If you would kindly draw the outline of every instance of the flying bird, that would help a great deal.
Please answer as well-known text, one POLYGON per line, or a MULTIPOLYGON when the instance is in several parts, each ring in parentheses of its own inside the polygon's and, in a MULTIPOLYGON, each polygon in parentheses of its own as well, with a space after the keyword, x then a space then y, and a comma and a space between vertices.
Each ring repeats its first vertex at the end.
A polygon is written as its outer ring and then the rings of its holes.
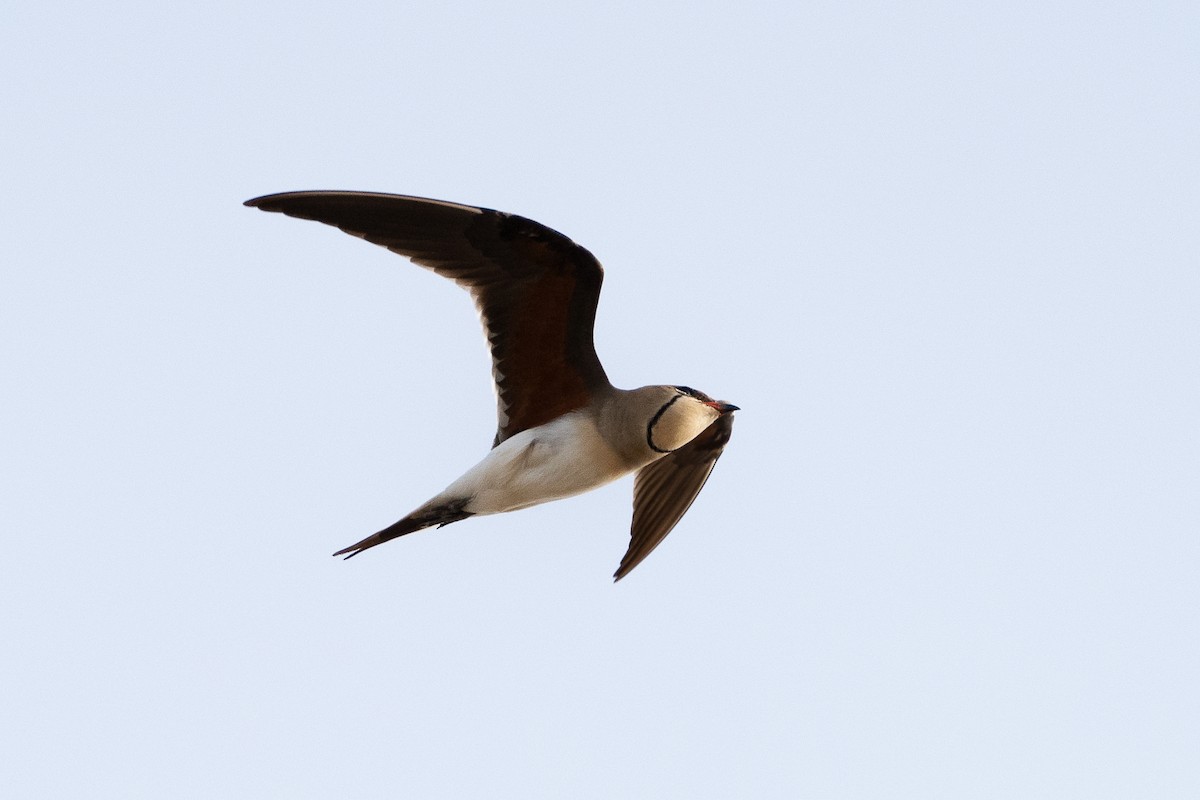
POLYGON ((512 511, 586 492, 636 470, 630 544, 613 578, 619 581, 651 553, 683 517, 703 486, 730 437, 735 406, 686 386, 656 385, 625 391, 611 385, 593 347, 593 327, 604 271, 594 255, 565 236, 528 218, 494 210, 411 196, 343 191, 303 191, 268 195, 246 201, 244 205, 328 224, 406 257, 467 289, 477 306, 491 353, 499 425, 490 453, 444 490, 396 523, 334 554, 349 558, 388 540, 437 525, 441 527, 473 516, 512 511))

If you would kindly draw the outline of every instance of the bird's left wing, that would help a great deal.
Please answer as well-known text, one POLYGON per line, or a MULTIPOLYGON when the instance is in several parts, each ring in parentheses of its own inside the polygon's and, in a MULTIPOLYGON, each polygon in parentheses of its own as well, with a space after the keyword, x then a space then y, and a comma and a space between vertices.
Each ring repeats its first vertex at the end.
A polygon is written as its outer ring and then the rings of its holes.
POLYGON ((360 192, 306 191, 270 195, 246 201, 249 206, 328 224, 404 256, 466 288, 477 303, 492 357, 499 423, 494 444, 588 404, 593 393, 611 388, 593 346, 593 326, 604 270, 592 254, 562 234, 529 219, 488 209, 417 197, 360 192))
POLYGON ((733 413, 725 413, 688 444, 642 468, 637 474, 634 487, 634 505, 630 545, 613 577, 619 581, 649 555, 676 525, 689 508, 704 485, 730 438, 733 424, 733 413))

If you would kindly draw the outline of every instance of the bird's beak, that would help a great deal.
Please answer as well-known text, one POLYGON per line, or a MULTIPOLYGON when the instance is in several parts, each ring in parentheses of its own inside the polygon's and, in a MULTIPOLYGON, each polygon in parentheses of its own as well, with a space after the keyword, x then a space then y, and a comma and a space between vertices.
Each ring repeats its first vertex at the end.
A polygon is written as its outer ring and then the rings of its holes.
POLYGON ((705 404, 713 408, 721 414, 724 414, 740 410, 740 408, 732 404, 721 401, 705 402, 705 404))

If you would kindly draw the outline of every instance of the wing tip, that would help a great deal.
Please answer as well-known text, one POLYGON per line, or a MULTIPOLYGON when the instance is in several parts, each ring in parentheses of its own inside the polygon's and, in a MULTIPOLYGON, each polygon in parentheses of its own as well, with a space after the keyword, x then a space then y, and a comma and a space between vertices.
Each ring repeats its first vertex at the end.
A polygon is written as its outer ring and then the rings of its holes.
POLYGON ((243 202, 244 207, 259 208, 265 211, 275 211, 279 210, 278 205, 272 206, 272 201, 283 196, 285 193, 275 193, 254 197, 243 202))
POLYGON ((633 554, 632 547, 622 560, 618 568, 613 574, 613 583, 618 582, 628 575, 638 566, 642 563, 649 554, 649 551, 643 553, 633 554))

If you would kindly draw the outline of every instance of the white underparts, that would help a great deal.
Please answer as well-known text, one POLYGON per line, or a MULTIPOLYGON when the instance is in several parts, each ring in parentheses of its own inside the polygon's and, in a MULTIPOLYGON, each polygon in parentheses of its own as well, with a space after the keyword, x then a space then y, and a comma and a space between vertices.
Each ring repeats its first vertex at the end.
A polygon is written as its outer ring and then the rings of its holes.
POLYGON ((453 483, 429 504, 465 497, 471 498, 463 510, 475 515, 492 514, 515 510, 588 491, 620 477, 631 470, 600 435, 591 419, 582 413, 570 413, 537 428, 521 432, 492 449, 484 459, 453 483))

